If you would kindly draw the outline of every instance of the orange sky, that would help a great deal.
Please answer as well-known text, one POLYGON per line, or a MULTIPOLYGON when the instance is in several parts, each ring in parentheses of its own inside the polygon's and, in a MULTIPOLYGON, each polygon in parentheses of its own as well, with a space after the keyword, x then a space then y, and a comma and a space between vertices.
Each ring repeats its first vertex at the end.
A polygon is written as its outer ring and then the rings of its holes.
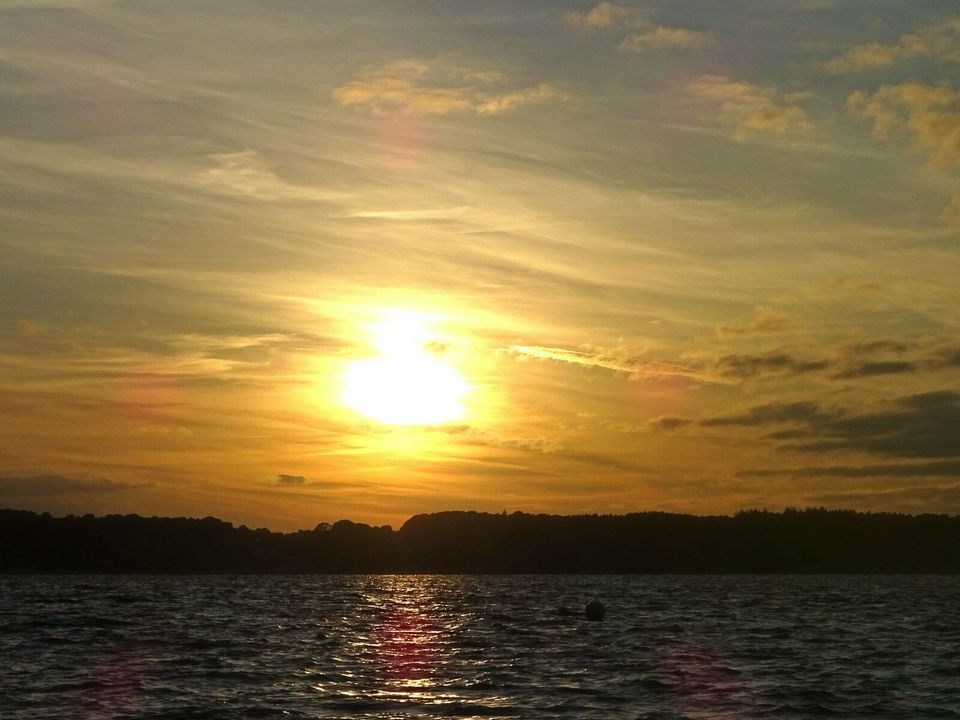
POLYGON ((952 2, 861 4, 830 0, 604 3, 323 3, 0 0, 0 505, 52 512, 217 516, 238 523, 289 530, 345 518, 397 525, 413 513, 452 509, 569 513, 662 510, 705 513, 801 505, 960 513, 960 75, 960 18, 952 2))

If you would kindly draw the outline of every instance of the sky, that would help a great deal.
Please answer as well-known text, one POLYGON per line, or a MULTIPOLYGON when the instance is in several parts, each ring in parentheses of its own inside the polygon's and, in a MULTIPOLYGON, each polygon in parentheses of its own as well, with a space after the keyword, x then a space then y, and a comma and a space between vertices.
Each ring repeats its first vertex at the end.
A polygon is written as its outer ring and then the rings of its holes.
POLYGON ((0 0, 0 506, 64 513, 216 516, 236 523, 287 531, 342 519, 397 526, 412 514, 453 509, 563 513, 680 512, 723 515, 740 509, 821 506, 877 511, 960 513, 960 7, 948 0, 670 0, 595 4, 563 1, 0 0))

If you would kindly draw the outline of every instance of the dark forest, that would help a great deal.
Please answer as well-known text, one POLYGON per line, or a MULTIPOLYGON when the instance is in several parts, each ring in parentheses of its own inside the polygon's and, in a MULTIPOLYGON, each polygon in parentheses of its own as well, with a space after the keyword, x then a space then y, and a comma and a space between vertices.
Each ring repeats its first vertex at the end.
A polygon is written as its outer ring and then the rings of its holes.
POLYGON ((775 511, 744 511, 732 516, 696 516, 651 512, 614 516, 587 515, 571 516, 445 512, 413 516, 398 530, 345 521, 288 534, 237 526, 211 517, 202 519, 146 517, 131 515, 53 517, 20 510, 0 510, 0 573, 25 573, 953 573, 960 572, 960 516, 875 513, 820 509, 775 511))

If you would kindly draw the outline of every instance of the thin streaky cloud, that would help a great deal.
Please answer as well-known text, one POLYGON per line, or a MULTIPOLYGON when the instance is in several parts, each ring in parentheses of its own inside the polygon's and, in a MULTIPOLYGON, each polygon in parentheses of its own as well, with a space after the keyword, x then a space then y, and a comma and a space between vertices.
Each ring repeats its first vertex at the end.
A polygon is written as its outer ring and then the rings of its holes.
POLYGON ((550 83, 542 82, 534 86, 524 87, 508 84, 503 74, 464 67, 441 58, 427 60, 415 58, 398 60, 381 67, 364 69, 356 78, 337 87, 333 92, 333 99, 339 104, 376 115, 445 115, 457 113, 472 113, 478 115, 493 115, 510 111, 522 106, 556 98, 561 95, 550 83))

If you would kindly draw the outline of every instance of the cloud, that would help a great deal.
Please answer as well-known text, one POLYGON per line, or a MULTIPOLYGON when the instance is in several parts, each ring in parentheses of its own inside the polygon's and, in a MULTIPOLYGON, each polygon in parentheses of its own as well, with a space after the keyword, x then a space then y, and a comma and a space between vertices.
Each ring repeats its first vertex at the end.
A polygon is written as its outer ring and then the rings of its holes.
POLYGON ((284 474, 278 474, 276 482, 282 485, 302 485, 308 482, 304 476, 299 476, 284 474))
POLYGON ((707 376, 697 370, 673 363, 643 359, 632 354, 622 347, 610 350, 598 349, 583 351, 549 347, 516 345, 509 348, 509 352, 519 358, 530 358, 542 360, 549 360, 577 365, 600 368, 629 374, 632 379, 652 379, 670 377, 680 377, 696 382, 708 382, 707 376))
POLYGON ((431 430, 461 437, 474 444, 492 447, 527 451, 543 454, 554 454, 563 449, 562 443, 558 438, 545 436, 517 437, 505 437, 489 430, 465 424, 459 425, 439 426, 431 430))
POLYGON ((851 450, 877 454, 910 457, 960 457, 960 445, 956 442, 960 434, 960 394, 952 391, 937 391, 899 398, 888 409, 872 413, 819 418, 807 423, 809 441, 787 446, 783 448, 803 452, 816 452, 851 450))
POLYGON ((769 308, 761 307, 756 310, 752 321, 744 325, 725 325, 717 327, 716 332, 719 337, 725 337, 746 336, 764 333, 780 332, 792 326, 793 322, 790 316, 769 308))
POLYGON ((622 51, 633 52, 642 52, 653 49, 677 48, 686 49, 700 47, 708 43, 711 38, 710 33, 680 28, 673 28, 660 26, 644 32, 635 32, 628 35, 619 46, 622 51))
POLYGON ((720 122, 734 128, 737 139, 742 139, 752 133, 763 133, 781 136, 807 133, 812 128, 804 110, 796 104, 783 96, 773 87, 755 85, 717 75, 704 75, 689 83, 688 89, 695 95, 718 104, 720 122))
POLYGON ((843 352, 848 355, 857 356, 872 355, 878 353, 902 353, 908 350, 910 346, 902 342, 898 341, 881 339, 877 340, 849 343, 842 347, 843 352))
POLYGON ((845 73, 890 66, 896 63, 899 58, 898 48, 895 46, 870 43, 852 47, 842 55, 827 62, 824 67, 831 73, 845 73))
POLYGON ((746 470, 736 473, 740 477, 770 477, 786 475, 809 478, 832 477, 855 478, 890 477, 945 477, 960 476, 960 461, 946 460, 940 461, 916 463, 878 464, 862 466, 810 466, 795 468, 752 470, 746 470))
POLYGON ((619 49, 625 52, 642 52, 672 48, 689 49, 703 46, 711 40, 711 33, 694 30, 653 25, 644 12, 607 2, 602 2, 587 10, 578 10, 567 12, 564 16, 565 23, 572 27, 595 30, 629 27, 640 29, 630 33, 622 40, 619 49))
POLYGON ((709 417, 700 420, 699 425, 706 427, 761 427, 783 425, 794 426, 764 435, 766 440, 792 440, 796 442, 778 446, 783 450, 802 452, 822 452, 849 451, 908 458, 923 457, 960 458, 960 393, 948 390, 899 397, 878 411, 855 413, 842 408, 824 408, 819 402, 803 401, 759 405, 739 414, 709 417))
POLYGON ((716 361, 716 369, 723 377, 742 379, 774 374, 798 375, 825 370, 831 365, 829 360, 801 360, 781 351, 759 355, 734 354, 721 357, 716 361))
POLYGON ((495 95, 478 96, 476 108, 477 114, 495 114, 508 111, 523 105, 551 99, 557 96, 557 92, 549 83, 541 83, 536 86, 495 95))
POLYGON ((941 163, 960 161, 960 94, 946 85, 931 86, 916 82, 908 82, 897 85, 883 85, 874 94, 858 91, 850 95, 847 101, 847 109, 851 114, 868 119, 873 123, 874 137, 888 139, 900 135, 908 136, 915 148, 928 154, 932 160, 941 163))
POLYGON ((477 115, 493 115, 513 110, 521 106, 559 97, 557 90, 549 83, 540 83, 531 87, 507 88, 504 76, 495 72, 476 71, 451 64, 441 60, 402 59, 378 68, 367 68, 355 79, 333 90, 333 99, 342 106, 354 108, 375 115, 417 115, 422 116, 473 113, 477 115))
MULTIPOLYGON (((960 366, 960 349, 951 346, 939 349, 929 356, 906 359, 887 359, 884 354, 905 352, 910 346, 900 342, 882 339, 840 346, 830 358, 806 358, 784 351, 730 354, 692 366, 657 360, 648 360, 626 347, 574 349, 552 347, 515 345, 507 350, 516 357, 554 361, 609 370, 628 374, 635 378, 682 377, 701 383, 722 383, 752 379, 799 376, 818 373, 831 373, 825 377, 834 380, 845 380, 912 373, 924 370, 936 370, 960 366)), ((744 335, 780 326, 787 320, 771 317, 762 318, 748 326, 718 329, 719 334, 744 335)))
POLYGON ((303 200, 310 201, 330 201, 343 197, 339 194, 326 190, 289 183, 279 178, 252 149, 238 152, 213 154, 208 157, 214 165, 198 174, 196 180, 200 187, 211 192, 262 201, 303 200))
POLYGON ((875 361, 856 364, 848 367, 832 375, 833 379, 848 379, 883 375, 913 373, 917 368, 917 364, 910 361, 875 361))
POLYGON ((933 369, 960 368, 960 345, 953 347, 944 347, 937 350, 926 360, 925 364, 933 369))
POLYGON ((928 26, 902 36, 893 44, 870 43, 853 46, 842 54, 824 63, 824 68, 829 72, 837 74, 852 73, 888 67, 911 58, 922 57, 955 62, 960 62, 960 18, 953 17, 937 25, 928 26))
POLYGON ((603 29, 642 21, 642 14, 633 9, 608 2, 601 2, 587 10, 576 10, 565 13, 563 17, 565 23, 569 26, 590 29, 603 29))
POLYGON ((40 475, 36 476, 12 477, 0 477, 0 497, 25 497, 96 493, 108 493, 143 487, 145 484, 134 484, 106 479, 82 479, 72 478, 56 475, 40 475))
POLYGON ((648 425, 654 429, 668 431, 678 429, 687 426, 692 422, 690 419, 678 417, 663 417, 652 420, 648 425))
MULTIPOLYGON (((960 366, 960 349, 950 346, 940 348, 925 356, 903 359, 892 359, 883 356, 904 354, 914 346, 898 341, 882 339, 839 345, 833 358, 803 359, 781 350, 763 354, 731 354, 720 357, 714 363, 716 372, 724 378, 737 379, 757 378, 767 376, 798 375, 830 371, 829 379, 841 380, 913 373, 923 370, 936 370, 960 366)), ((762 320, 752 325, 730 328, 718 328, 718 335, 748 335, 759 326, 764 326, 766 321, 762 320)))
POLYGON ((550 455, 551 462, 568 461, 575 463, 633 473, 649 474, 653 469, 650 465, 635 462, 629 459, 613 455, 566 448, 558 438, 542 436, 530 437, 504 437, 488 430, 467 425, 461 425, 450 428, 440 428, 439 431, 460 436, 476 445, 519 451, 536 455, 550 455))
POLYGON ((806 422, 831 416, 822 410, 818 403, 807 401, 799 401, 788 403, 772 403, 756 406, 741 414, 713 417, 702 419, 699 424, 707 427, 730 426, 742 426, 749 427, 796 422, 806 422))

